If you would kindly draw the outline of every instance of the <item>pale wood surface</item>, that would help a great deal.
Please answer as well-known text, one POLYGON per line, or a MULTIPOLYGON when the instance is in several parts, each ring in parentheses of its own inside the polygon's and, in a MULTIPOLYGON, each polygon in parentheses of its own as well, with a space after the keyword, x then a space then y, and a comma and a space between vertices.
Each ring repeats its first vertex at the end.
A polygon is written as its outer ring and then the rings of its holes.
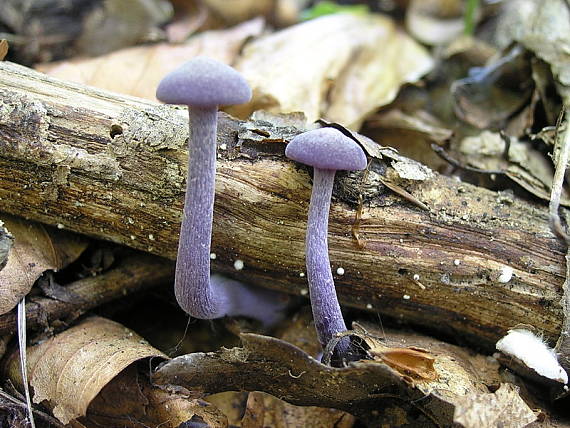
MULTIPOLYGON (((547 208, 438 175, 427 181, 400 180, 388 160, 377 161, 364 189, 368 202, 364 205, 360 235, 364 248, 350 235, 356 212, 355 204, 346 203, 359 193, 359 180, 340 176, 331 212, 329 245, 332 268, 344 267, 345 275, 334 275, 339 295, 344 304, 388 315, 459 337, 469 342, 490 348, 499 336, 518 323, 531 324, 553 339, 559 334, 562 325, 561 288, 565 273, 564 249, 548 229, 547 208), (429 207, 427 212, 387 190, 379 181, 380 173, 429 207), (515 271, 512 280, 506 283, 496 281, 502 267, 508 265, 515 271)), ((0 210, 171 258, 175 257, 185 184, 187 123, 184 110, 60 81, 6 62, 0 64, 0 210)), ((299 294, 307 285, 304 276, 304 232, 311 186, 309 171, 283 158, 284 141, 299 132, 294 124, 241 122, 221 113, 217 144, 226 144, 226 150, 219 150, 213 247, 217 256, 213 268, 250 282, 299 294), (235 259, 243 260, 245 268, 238 272, 232 267, 235 259)))

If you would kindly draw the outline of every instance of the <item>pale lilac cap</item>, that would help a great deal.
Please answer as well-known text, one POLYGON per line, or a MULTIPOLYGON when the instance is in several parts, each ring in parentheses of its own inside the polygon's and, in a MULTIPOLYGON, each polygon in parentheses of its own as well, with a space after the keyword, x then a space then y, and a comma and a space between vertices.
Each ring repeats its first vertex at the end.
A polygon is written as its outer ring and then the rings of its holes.
POLYGON ((195 57, 164 77, 159 84, 155 96, 161 101, 168 104, 174 104, 187 105, 200 108, 209 108, 218 106, 248 103, 252 95, 251 89, 244 77, 231 67, 218 61, 205 57, 195 57))
POLYGON ((319 169, 338 170, 362 170, 366 168, 367 164, 367 159, 365 154, 361 147, 353 140, 334 128, 328 127, 318 129, 306 132, 293 138, 290 143, 286 145, 285 155, 289 158, 296 161, 319 169))

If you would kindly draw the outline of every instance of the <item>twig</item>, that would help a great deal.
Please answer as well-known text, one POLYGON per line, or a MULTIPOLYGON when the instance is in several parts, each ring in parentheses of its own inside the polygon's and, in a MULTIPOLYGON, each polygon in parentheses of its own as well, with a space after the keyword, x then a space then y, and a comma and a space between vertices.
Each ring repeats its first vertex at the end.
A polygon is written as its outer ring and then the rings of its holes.
MULTIPOLYGON (((157 257, 138 253, 125 259, 115 268, 103 274, 83 279, 72 283, 65 287, 72 293, 80 297, 78 301, 66 302, 45 297, 35 299, 26 305, 27 325, 29 329, 45 328, 45 323, 57 319, 64 319, 72 315, 77 316, 91 309, 109 301, 146 289, 171 282, 173 273, 173 263, 157 257)), ((12 312, 0 316, 0 334, 8 334, 15 331, 16 323, 16 318, 12 312)))
POLYGON ((555 138, 554 154, 558 150, 558 155, 555 161, 556 165, 552 186, 549 208, 549 214, 550 226, 554 234, 561 239, 568 245, 570 244, 570 238, 562 225, 559 214, 559 209, 564 180, 570 154, 570 113, 563 107, 559 117, 556 129, 559 129, 564 112, 566 112, 566 127, 563 138, 555 138))
POLYGON ((411 194, 401 187, 381 178, 379 180, 389 189, 400 196, 422 209, 427 211, 431 211, 427 205, 420 201, 411 194))
POLYGON ((35 428, 35 422, 33 414, 33 408, 31 402, 28 380, 27 366, 26 327, 26 310, 25 297, 23 297, 18 304, 17 313, 18 311, 18 340, 19 348, 20 366, 21 374, 25 396, 28 415, 31 427, 35 428))
MULTIPOLYGON (((25 409, 27 408, 27 404, 14 397, 9 394, 1 389, 0 390, 0 399, 2 399, 14 406, 20 408, 25 409)), ((34 413, 44 420, 57 427, 65 427, 62 423, 54 417, 40 410, 36 409, 32 409, 34 413)))

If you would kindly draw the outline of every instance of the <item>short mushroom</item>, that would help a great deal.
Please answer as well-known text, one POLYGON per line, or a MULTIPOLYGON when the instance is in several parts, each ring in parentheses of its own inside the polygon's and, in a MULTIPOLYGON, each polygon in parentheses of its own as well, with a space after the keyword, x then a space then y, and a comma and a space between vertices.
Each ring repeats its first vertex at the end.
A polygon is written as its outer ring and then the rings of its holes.
MULTIPOLYGON (((334 179, 337 170, 361 170, 367 167, 367 157, 358 144, 334 128, 326 127, 304 133, 293 138, 286 148, 285 154, 288 158, 314 167, 313 188, 310 202, 306 238, 306 263, 310 297, 315 325, 320 343, 325 348, 329 341, 338 333, 345 331, 346 327, 336 294, 328 252, 328 219, 334 179)), ((350 341, 346 337, 337 344, 335 354, 342 356, 349 350, 350 341)))
POLYGON ((245 103, 251 99, 251 90, 246 80, 233 68, 210 58, 196 57, 164 77, 157 88, 156 95, 161 102, 188 106, 190 127, 189 146, 189 159, 186 194, 179 243, 175 277, 175 295, 180 306, 193 317, 203 319, 212 319, 228 316, 242 315, 258 319, 267 324, 279 317, 277 311, 285 305, 274 292, 250 287, 239 282, 218 276, 210 277, 210 253, 215 187, 217 112, 219 106, 245 103))

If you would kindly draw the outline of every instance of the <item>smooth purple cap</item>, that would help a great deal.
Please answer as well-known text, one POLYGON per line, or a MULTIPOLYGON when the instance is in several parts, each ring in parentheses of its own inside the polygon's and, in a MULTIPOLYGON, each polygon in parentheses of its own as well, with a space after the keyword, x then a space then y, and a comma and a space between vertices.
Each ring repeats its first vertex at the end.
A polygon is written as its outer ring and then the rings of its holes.
POLYGON ((201 108, 209 108, 226 105, 242 104, 248 102, 252 95, 251 89, 244 77, 231 67, 218 61, 205 57, 195 57, 164 77, 159 84, 155 96, 161 101, 168 104, 186 105, 201 108))
POLYGON ((332 170, 362 170, 366 168, 367 164, 367 158, 361 147, 353 140, 334 128, 328 127, 318 129, 306 132, 295 137, 286 145, 285 155, 289 158, 298 162, 321 169, 332 170))

